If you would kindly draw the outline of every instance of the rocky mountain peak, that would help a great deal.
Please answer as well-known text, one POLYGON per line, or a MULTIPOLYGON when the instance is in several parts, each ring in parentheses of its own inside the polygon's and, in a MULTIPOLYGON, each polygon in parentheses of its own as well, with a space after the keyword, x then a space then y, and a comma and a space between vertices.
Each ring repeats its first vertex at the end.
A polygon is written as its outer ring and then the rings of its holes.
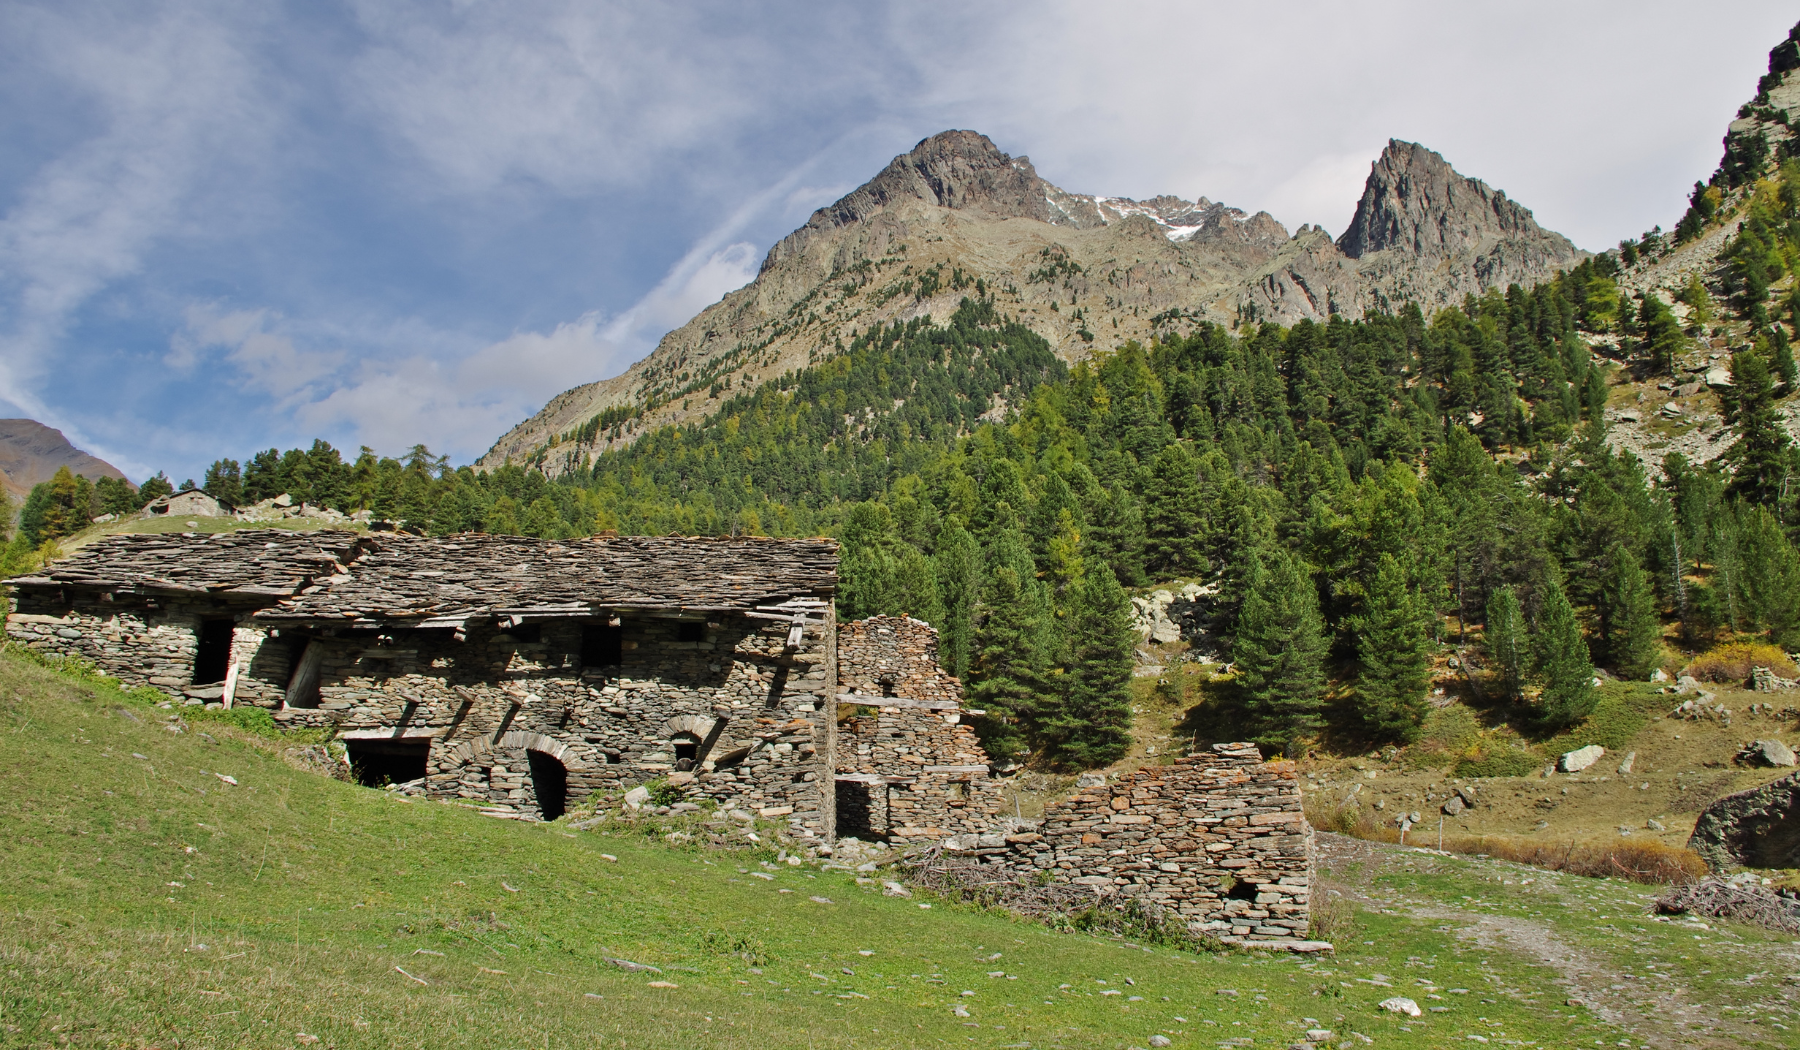
POLYGON ((1336 244, 1345 255, 1353 259, 1390 248, 1400 248, 1421 259, 1447 258, 1467 252, 1481 252, 1503 241, 1553 242, 1559 253, 1574 253, 1573 245, 1559 235, 1541 229, 1529 211, 1479 180, 1460 176, 1441 155, 1416 143, 1391 140, 1373 165, 1352 223, 1336 244))
POLYGON ((908 199, 950 209, 979 209, 1000 218, 1021 217, 1049 220, 1041 182, 1027 157, 1014 158, 998 149, 985 135, 969 130, 949 130, 924 139, 908 152, 898 156, 869 182, 831 205, 816 212, 808 226, 816 228, 842 227, 865 219, 876 211, 908 199))

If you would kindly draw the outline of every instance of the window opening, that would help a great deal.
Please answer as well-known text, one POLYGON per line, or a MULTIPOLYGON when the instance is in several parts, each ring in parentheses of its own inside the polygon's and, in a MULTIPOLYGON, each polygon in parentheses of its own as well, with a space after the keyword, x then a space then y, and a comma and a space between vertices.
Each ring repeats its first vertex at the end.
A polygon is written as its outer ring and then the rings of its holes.
POLYGON ((1227 890, 1226 897, 1228 899, 1254 902, 1258 894, 1257 884, 1253 882, 1233 879, 1232 884, 1227 890))
POLYGON ((504 634, 514 641, 521 643, 536 643, 541 641, 542 627, 541 623, 524 623, 502 630, 504 634))
POLYGON ((885 697, 897 697, 895 681, 892 677, 881 678, 879 683, 881 691, 881 695, 885 697))
POLYGON ((701 742, 698 737, 686 733, 677 735, 671 740, 676 761, 676 770, 685 772, 691 770, 697 762, 701 742))
POLYGON ((226 676, 232 644, 234 621, 230 619, 206 619, 201 622, 197 635, 197 645, 194 659, 192 684, 199 685, 223 682, 226 676))
POLYGON ((528 750, 527 755, 531 779, 541 818, 546 821, 553 821, 562 816, 566 810, 567 790, 567 772, 563 764, 552 755, 535 750, 528 750))
POLYGON ((352 740, 346 741, 352 772, 357 782, 365 786, 378 787, 390 784, 402 784, 424 778, 427 774, 430 741, 378 740, 352 740))
POLYGON ((582 628, 581 649, 581 659, 583 667, 613 667, 622 665, 622 626, 603 624, 584 624, 582 628))
POLYGON ((684 621, 677 624, 677 641, 684 642, 699 642, 704 640, 704 633, 705 625, 700 622, 690 622, 684 621))

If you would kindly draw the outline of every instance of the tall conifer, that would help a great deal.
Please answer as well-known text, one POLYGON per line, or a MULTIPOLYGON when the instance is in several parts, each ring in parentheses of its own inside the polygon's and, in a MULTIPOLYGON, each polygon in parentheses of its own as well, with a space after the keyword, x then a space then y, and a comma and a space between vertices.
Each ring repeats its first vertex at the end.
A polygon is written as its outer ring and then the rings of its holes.
POLYGON ((1543 719, 1552 726, 1564 727, 1574 725, 1590 713, 1596 701, 1592 683, 1593 668, 1588 648, 1575 613, 1556 574, 1553 570, 1539 587, 1539 613, 1535 627, 1535 670, 1542 685, 1541 710, 1543 719))
POLYGON ((1426 713, 1425 695, 1429 682, 1429 614, 1419 596, 1409 587, 1404 570, 1392 555, 1382 554, 1367 594, 1363 614, 1357 618, 1356 638, 1360 666, 1357 681, 1361 715, 1372 730, 1384 736, 1410 742, 1415 737, 1426 713))
POLYGON ((1298 559, 1279 549, 1267 549, 1254 555, 1233 649, 1233 658, 1250 712, 1258 720, 1261 739, 1290 749, 1320 727, 1324 683, 1323 664, 1327 646, 1318 609, 1317 595, 1312 579, 1298 559))

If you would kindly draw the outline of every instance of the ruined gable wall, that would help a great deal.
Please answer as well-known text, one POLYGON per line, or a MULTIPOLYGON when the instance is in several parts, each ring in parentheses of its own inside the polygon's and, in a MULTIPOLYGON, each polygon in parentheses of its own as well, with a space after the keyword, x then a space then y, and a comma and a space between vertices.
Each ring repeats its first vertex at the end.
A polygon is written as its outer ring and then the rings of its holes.
POLYGON ((962 683, 937 664, 938 633, 926 623, 905 617, 882 616, 843 624, 838 631, 839 705, 837 772, 839 804, 855 811, 842 824, 856 834, 902 840, 934 839, 987 829, 1001 809, 1000 789, 989 774, 988 758, 971 728, 961 724, 962 683), (850 715, 859 709, 873 713, 850 715))
POLYGON ((1301 798, 1292 762, 1263 762, 1253 744, 1219 744, 1212 753, 1183 757, 1170 766, 1150 767, 1120 777, 1116 783, 1087 788, 1047 809, 1040 832, 1008 835, 1006 849, 984 850, 986 863, 1012 868, 1020 878, 1047 871, 1055 882, 1092 886, 1097 894, 1132 896, 1180 917, 1190 929, 1229 941, 1300 941, 1306 938, 1313 878, 1312 831, 1301 810, 1301 798))

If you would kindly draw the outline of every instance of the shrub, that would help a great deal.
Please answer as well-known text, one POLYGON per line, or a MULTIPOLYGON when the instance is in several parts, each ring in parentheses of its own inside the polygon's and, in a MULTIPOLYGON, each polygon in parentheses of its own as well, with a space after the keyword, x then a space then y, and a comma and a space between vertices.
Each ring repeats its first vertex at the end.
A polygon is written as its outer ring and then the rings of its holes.
POLYGON ((1656 884, 1693 881, 1705 875, 1707 870, 1701 858, 1690 850, 1650 841, 1597 845, 1558 844, 1497 837, 1469 837, 1444 840, 1446 851, 1468 854, 1482 854, 1499 859, 1589 877, 1622 877, 1636 882, 1656 884))
POLYGON ((1545 758, 1537 752, 1514 746, 1480 748, 1458 761, 1454 773, 1460 777, 1512 777, 1523 776, 1533 773, 1545 764, 1545 758))
POLYGON ((685 794, 680 787, 671 784, 663 780, 651 781, 645 785, 648 792, 651 804, 658 806, 671 806, 685 800, 685 794))
POLYGON ((1749 680, 1752 667, 1764 667, 1781 677, 1800 678, 1800 671, 1786 653, 1774 645, 1736 642, 1718 646, 1696 658, 1689 664, 1686 673, 1702 681, 1740 684, 1749 680))

